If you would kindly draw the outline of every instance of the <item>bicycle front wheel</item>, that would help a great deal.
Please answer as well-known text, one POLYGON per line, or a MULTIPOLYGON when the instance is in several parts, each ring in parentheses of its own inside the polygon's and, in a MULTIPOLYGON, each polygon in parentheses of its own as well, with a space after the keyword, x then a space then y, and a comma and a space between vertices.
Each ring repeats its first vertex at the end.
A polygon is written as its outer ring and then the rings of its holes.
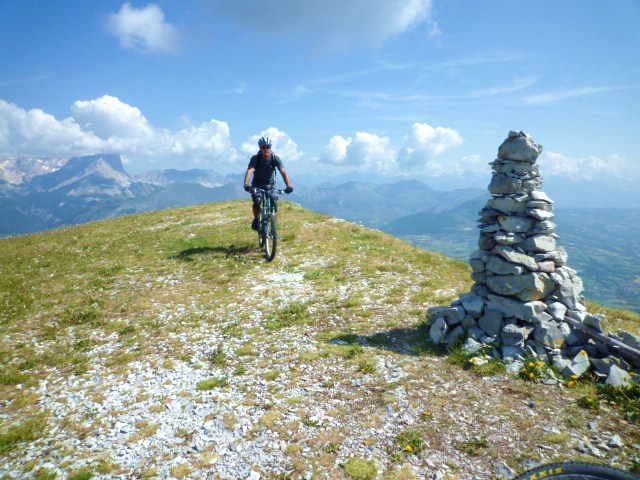
POLYGON ((263 232, 263 242, 265 250, 265 257, 267 261, 272 261, 276 255, 277 241, 277 226, 276 219, 274 215, 268 215, 265 224, 263 232))
POLYGON ((518 476, 513 480, 536 480, 544 478, 551 480, 639 480, 639 477, 625 471, 603 465, 583 462, 562 462, 537 467, 518 476))

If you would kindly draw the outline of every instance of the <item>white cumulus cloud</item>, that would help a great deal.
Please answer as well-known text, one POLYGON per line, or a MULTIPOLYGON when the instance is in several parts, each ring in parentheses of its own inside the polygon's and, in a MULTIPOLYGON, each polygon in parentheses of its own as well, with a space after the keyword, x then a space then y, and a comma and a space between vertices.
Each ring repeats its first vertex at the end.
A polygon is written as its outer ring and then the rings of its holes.
POLYGON ((123 4, 118 12, 108 16, 105 22, 106 30, 117 38, 123 48, 136 50, 145 53, 173 54, 179 50, 179 36, 177 28, 166 22, 164 13, 158 5, 150 4, 145 7, 137 8, 133 7, 128 2, 123 4))
POLYGON ((463 142, 462 136, 456 130, 444 127, 433 127, 426 123, 414 123, 411 128, 409 133, 405 138, 406 145, 401 156, 401 162, 414 162, 421 159, 428 159, 441 154, 445 151, 454 147, 461 145, 463 142))
POLYGON ((350 137, 346 138, 339 135, 334 136, 330 139, 329 144, 325 147, 319 160, 324 163, 350 167, 358 169, 374 169, 379 172, 389 172, 395 169, 397 153, 391 146, 391 139, 388 137, 383 137, 367 132, 357 132, 354 138, 350 137))
POLYGON ((273 153, 281 157, 286 168, 287 162, 295 162, 303 156, 303 153, 295 142, 291 139, 289 135, 282 131, 274 127, 269 127, 258 135, 254 135, 242 144, 241 150, 247 157, 251 157, 259 151, 258 140, 262 137, 269 138, 272 143, 272 149, 273 153))
POLYGON ((60 120, 40 109, 23 110, 16 105, 0 99, 0 152, 4 154, 17 155, 27 154, 58 155, 74 154, 78 152, 86 153, 101 150, 104 146, 104 141, 92 133, 83 131, 80 125, 72 118, 60 120))
POLYGON ((0 99, 0 154, 17 155, 38 155, 49 156, 62 155, 75 156, 102 153, 118 153, 129 157, 132 164, 137 159, 179 159, 189 164, 232 164, 238 160, 238 154, 231 143, 228 123, 214 119, 197 125, 190 125, 177 131, 156 127, 150 124, 138 108, 124 103, 116 97, 105 95, 97 99, 85 101, 76 101, 72 107, 73 116, 60 120, 40 109, 26 110, 0 99))
POLYGON ((139 109, 122 102, 116 97, 105 95, 97 99, 86 101, 76 101, 72 108, 75 118, 86 131, 90 131, 102 138, 108 138, 112 137, 146 139, 153 135, 153 130, 139 109))
POLYGON ((326 47, 335 49, 346 48, 356 45, 377 46, 389 39, 423 23, 429 23, 429 35, 437 35, 439 31, 432 19, 432 0, 348 0, 326 0, 321 2, 286 0, 273 0, 267 5, 257 0, 208 0, 215 12, 232 19, 237 23, 252 28, 259 27, 261 33, 294 35, 326 47))
POLYGON ((575 158, 552 152, 543 152, 538 161, 542 169, 546 175, 553 175, 575 179, 592 180, 607 176, 628 179, 640 177, 640 165, 635 164, 625 157, 615 154, 610 155, 604 158, 593 156, 575 158))
POLYGON ((436 176, 446 173, 455 174, 459 171, 466 171, 471 165, 475 170, 479 161, 477 157, 466 157, 454 163, 438 158, 442 153, 464 143, 461 134, 453 129, 442 127, 433 127, 426 123, 414 123, 405 137, 403 145, 399 148, 393 145, 390 137, 382 137, 372 133, 364 132, 357 132, 354 138, 336 135, 331 138, 318 159, 321 163, 358 169, 375 169, 378 173, 407 174, 413 174, 417 173, 436 176))

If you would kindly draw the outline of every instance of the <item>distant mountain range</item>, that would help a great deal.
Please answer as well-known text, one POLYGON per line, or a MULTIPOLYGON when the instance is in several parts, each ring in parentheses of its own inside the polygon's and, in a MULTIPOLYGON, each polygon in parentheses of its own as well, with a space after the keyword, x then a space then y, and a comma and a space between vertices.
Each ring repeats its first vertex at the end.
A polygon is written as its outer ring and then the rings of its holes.
MULTIPOLYGON (((131 176, 124 170, 120 155, 114 154, 68 158, 0 158, 0 237, 24 234, 128 214, 235 199, 249 199, 242 187, 242 175, 222 175, 210 170, 159 170, 131 176)), ((468 187, 443 192, 416 180, 403 180, 392 183, 353 181, 337 184, 326 183, 311 187, 297 184, 294 194, 289 199, 309 209, 382 230, 422 247, 465 260, 476 247, 478 236, 477 213, 486 203, 490 193, 483 189, 468 187)), ((607 304, 640 311, 640 208, 616 209, 586 209, 564 208, 556 203, 555 211, 561 243, 570 253, 569 265, 579 271, 585 282, 587 297, 607 304)))

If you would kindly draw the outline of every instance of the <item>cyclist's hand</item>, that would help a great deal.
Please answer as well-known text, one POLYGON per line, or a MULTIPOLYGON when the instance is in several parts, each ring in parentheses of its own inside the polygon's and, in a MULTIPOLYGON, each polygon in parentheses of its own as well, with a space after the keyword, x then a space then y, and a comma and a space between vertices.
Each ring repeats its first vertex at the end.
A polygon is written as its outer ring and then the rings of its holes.
POLYGON ((244 189, 246 192, 250 192, 251 190, 251 186, 248 184, 246 184, 244 185, 244 189))
POLYGON ((285 193, 289 194, 293 192, 293 187, 289 186, 288 185, 285 189, 285 193))

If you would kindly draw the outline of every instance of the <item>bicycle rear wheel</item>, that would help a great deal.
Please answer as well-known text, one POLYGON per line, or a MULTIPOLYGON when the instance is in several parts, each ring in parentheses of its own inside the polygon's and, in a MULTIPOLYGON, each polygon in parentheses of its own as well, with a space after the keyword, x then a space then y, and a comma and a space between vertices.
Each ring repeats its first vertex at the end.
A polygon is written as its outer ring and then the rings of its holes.
POLYGON ((275 216, 271 214, 267 216, 263 232, 263 240, 265 251, 265 257, 267 261, 272 261, 276 255, 277 243, 277 229, 276 220, 275 216))
POLYGON ((543 478, 547 478, 553 480, 639 480, 639 477, 628 472, 604 465, 581 462, 562 462, 536 467, 518 476, 513 480, 538 480, 543 478))

